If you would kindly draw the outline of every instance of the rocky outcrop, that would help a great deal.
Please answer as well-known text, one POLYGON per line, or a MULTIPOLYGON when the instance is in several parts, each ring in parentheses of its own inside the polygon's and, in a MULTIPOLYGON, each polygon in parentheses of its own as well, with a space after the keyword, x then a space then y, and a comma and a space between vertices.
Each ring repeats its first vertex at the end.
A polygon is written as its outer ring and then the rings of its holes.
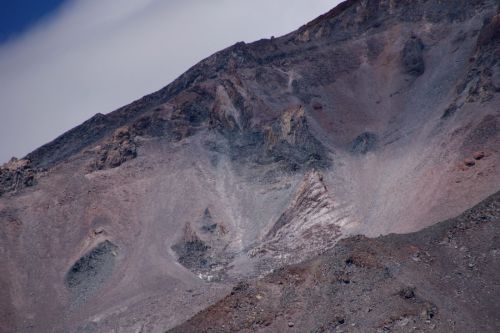
POLYGON ((485 22, 481 30, 477 40, 477 44, 478 48, 486 46, 490 44, 497 43, 500 41, 500 14, 497 14, 491 18, 488 18, 485 22))
POLYGON ((267 233, 262 244, 251 251, 252 256, 270 256, 286 262, 296 262, 332 246, 341 235, 342 229, 348 222, 345 208, 334 201, 323 181, 323 177, 318 171, 310 171, 305 176, 289 206, 267 233))
POLYGON ((476 40, 476 46, 475 53, 470 57, 469 61, 468 72, 464 79, 457 85, 457 100, 463 100, 459 106, 461 106, 466 103, 473 103, 477 102, 484 103, 493 99, 494 95, 500 91, 500 63, 498 60, 500 57, 500 45, 499 41, 500 35, 500 14, 497 14, 492 17, 486 18, 482 28, 476 40))
POLYGON ((323 168, 329 165, 329 159, 328 154, 325 148, 310 132, 305 113, 304 107, 300 106, 287 109, 282 112, 280 117, 275 120, 264 130, 265 150, 266 154, 275 161, 284 164, 287 170, 296 171, 300 169, 323 168))
POLYGON ((306 175, 288 209, 282 215, 267 234, 266 238, 274 238, 279 230, 287 226, 299 229, 306 229, 317 223, 321 223, 325 216, 334 210, 334 204, 325 185, 324 185, 322 176, 318 172, 314 171, 306 175))
POLYGON ((210 115, 210 127, 225 133, 232 133, 244 130, 247 126, 244 117, 244 97, 240 94, 238 92, 234 85, 231 81, 225 81, 224 84, 217 85, 215 95, 215 99, 212 111, 210 115))
POLYGON ((266 131, 266 140, 267 148, 271 150, 279 144, 282 143, 286 143, 290 145, 303 145, 308 139, 309 134, 303 106, 293 107, 283 112, 278 120, 272 123, 272 124, 266 131))
POLYGON ((8 162, 0 167, 0 196, 8 192, 14 192, 21 189, 25 187, 30 187, 36 184, 36 171, 32 168, 31 161, 27 159, 22 159, 20 160, 14 157, 8 162))
POLYGON ((208 268, 210 264, 209 259, 208 251, 210 248, 207 244, 200 239, 189 223, 187 223, 184 229, 183 235, 180 241, 171 248, 177 253, 179 262, 186 267, 193 270, 202 269, 208 268))
POLYGON ((401 56, 403 66, 406 73, 416 76, 422 75, 425 71, 425 62, 423 56, 423 54, 425 47, 421 39, 416 36, 412 36, 411 39, 406 42, 402 51, 401 56))
POLYGON ((244 168, 251 166, 266 166, 278 173, 284 173, 310 170, 314 168, 323 169, 329 166, 331 162, 328 149, 311 133, 305 113, 305 107, 298 105, 290 106, 284 109, 267 111, 278 115, 261 121, 251 114, 249 110, 244 111, 244 101, 236 102, 232 97, 228 98, 225 91, 219 90, 220 95, 216 101, 211 120, 211 128, 221 135, 225 139, 224 143, 220 142, 216 144, 210 141, 206 142, 207 149, 228 154, 233 162, 244 168))
POLYGON ((116 130, 111 140, 96 148, 96 157, 89 166, 89 171, 105 170, 115 168, 132 159, 137 158, 137 145, 134 138, 131 133, 130 129, 127 127, 123 127, 116 130))
POLYGON ((205 280, 211 282, 220 280, 224 278, 229 264, 234 255, 226 250, 229 243, 229 236, 228 231, 222 223, 216 223, 213 219, 209 209, 207 208, 200 220, 195 223, 187 223, 184 227, 182 235, 176 243, 172 246, 172 250, 176 253, 178 262, 205 280))

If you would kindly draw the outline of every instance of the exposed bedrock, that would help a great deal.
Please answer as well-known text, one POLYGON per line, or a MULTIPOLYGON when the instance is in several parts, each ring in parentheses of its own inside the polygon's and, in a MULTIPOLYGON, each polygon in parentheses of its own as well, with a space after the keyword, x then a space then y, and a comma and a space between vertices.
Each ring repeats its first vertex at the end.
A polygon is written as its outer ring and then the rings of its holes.
POLYGON ((235 255, 226 249, 230 241, 230 236, 223 223, 214 221, 208 207, 201 218, 194 223, 188 222, 185 226, 180 238, 172 247, 176 254, 178 262, 202 278, 210 282, 217 281, 226 278, 226 270, 228 265, 235 255))
POLYGON ((305 175, 288 207, 266 233, 261 244, 251 250, 251 256, 275 259, 279 258, 278 262, 297 262, 331 247, 341 235, 342 228, 350 221, 345 217, 348 212, 345 206, 334 200, 333 194, 327 188, 323 180, 323 175, 316 171, 310 171, 305 175))
POLYGON ((137 158, 137 144, 132 136, 129 128, 124 127, 116 130, 111 140, 109 140, 95 149, 95 155, 97 155, 94 161, 91 162, 89 166, 89 171, 101 170, 115 168, 132 159, 137 158))

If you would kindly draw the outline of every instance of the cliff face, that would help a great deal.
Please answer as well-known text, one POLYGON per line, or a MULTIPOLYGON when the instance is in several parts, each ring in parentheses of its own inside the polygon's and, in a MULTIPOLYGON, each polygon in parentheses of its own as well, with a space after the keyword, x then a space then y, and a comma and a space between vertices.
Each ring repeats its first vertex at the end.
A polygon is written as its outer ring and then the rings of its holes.
POLYGON ((499 124, 500 58, 498 0, 405 1, 350 0, 286 36, 246 44, 240 42, 200 62, 167 87, 107 115, 98 115, 18 161, 14 160, 0 169, 0 265, 6 273, 0 276, 2 331, 74 331, 89 332, 122 331, 160 331, 181 323, 228 292, 236 281, 257 277, 280 267, 302 261, 332 249, 339 240, 357 233, 369 236, 417 231, 458 214, 499 190, 499 124))

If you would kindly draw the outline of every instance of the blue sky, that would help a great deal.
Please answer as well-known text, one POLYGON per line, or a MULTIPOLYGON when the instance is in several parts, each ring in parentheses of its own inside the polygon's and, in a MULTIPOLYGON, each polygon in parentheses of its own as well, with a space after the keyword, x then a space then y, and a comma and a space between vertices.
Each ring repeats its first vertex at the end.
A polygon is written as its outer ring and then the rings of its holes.
POLYGON ((341 0, 66 0, 0 0, 0 82, 0 165, 13 156, 21 157, 98 113, 108 113, 141 97, 162 88, 199 61, 217 51, 240 41, 248 42, 288 33, 336 6, 341 0))
POLYGON ((66 0, 1 0, 0 17, 0 43, 2 43, 9 39, 14 38, 23 32, 27 30, 34 24, 46 18, 60 7, 66 0))

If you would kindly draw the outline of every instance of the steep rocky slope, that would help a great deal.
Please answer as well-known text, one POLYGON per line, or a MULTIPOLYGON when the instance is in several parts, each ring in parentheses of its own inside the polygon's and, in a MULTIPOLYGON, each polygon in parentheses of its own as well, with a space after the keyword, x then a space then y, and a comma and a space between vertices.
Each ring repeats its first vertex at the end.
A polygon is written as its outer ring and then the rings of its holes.
MULTIPOLYGON (((230 292, 237 282, 265 275, 285 265, 296 264, 331 250, 340 239, 359 234, 367 236, 414 232, 458 215, 500 189, 499 154, 500 29, 499 4, 497 0, 416 0, 348 0, 326 14, 283 37, 236 44, 200 62, 167 87, 107 115, 98 115, 19 160, 13 160, 0 169, 0 275, 0 330, 8 332, 160 332, 180 324, 230 292)), ((385 238, 372 242, 385 244, 385 238)))
POLYGON ((280 269, 260 280, 240 283, 234 287, 231 293, 181 326, 168 331, 172 333, 208 332, 377 332, 498 332, 500 328, 500 285, 498 278, 500 267, 500 192, 456 218, 446 221, 413 234, 391 235, 373 239, 360 236, 340 241, 334 249, 310 261, 280 269))

